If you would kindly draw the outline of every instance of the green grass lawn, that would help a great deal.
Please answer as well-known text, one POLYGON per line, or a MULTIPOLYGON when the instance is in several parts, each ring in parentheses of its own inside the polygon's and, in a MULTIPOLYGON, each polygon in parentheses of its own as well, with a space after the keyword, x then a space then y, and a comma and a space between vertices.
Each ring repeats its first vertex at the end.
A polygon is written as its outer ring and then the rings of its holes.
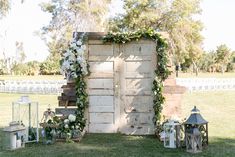
MULTIPOLYGON (((27 144, 26 148, 13 151, 7 151, 3 150, 2 142, 0 145, 0 157, 61 157, 68 156, 75 157, 79 156, 84 157, 120 157, 118 156, 127 157, 189 157, 193 156, 200 157, 235 157, 235 127, 234 123, 235 117, 235 91, 224 91, 222 92, 204 92, 186 93, 182 102, 182 118, 187 117, 190 113, 190 111, 195 104, 201 111, 202 116, 209 121, 209 147, 201 153, 194 155, 185 152, 185 149, 168 149, 164 148, 162 143, 157 140, 154 136, 127 136, 119 134, 86 134, 80 143, 57 143, 53 145, 33 144, 27 144)), ((29 95, 34 101, 38 100, 42 107, 46 109, 49 102, 56 108, 57 103, 56 96, 36 95, 29 95)), ((0 108, 1 106, 0 114, 1 116, 0 123, 7 113, 2 111, 2 105, 6 109, 11 101, 16 99, 21 95, 13 94, 14 95, 6 94, 0 94, 0 108)), ((0 142, 3 134, 0 130, 0 142)))
POLYGON ((31 101, 35 101, 39 103, 39 119, 40 121, 43 115, 43 111, 45 111, 48 107, 49 103, 51 107, 54 110, 55 107, 58 107, 58 104, 57 95, 47 95, 25 94, 16 94, 0 93, 0 127, 7 126, 8 124, 12 119, 12 102, 18 101, 20 97, 24 95, 28 95, 31 101))

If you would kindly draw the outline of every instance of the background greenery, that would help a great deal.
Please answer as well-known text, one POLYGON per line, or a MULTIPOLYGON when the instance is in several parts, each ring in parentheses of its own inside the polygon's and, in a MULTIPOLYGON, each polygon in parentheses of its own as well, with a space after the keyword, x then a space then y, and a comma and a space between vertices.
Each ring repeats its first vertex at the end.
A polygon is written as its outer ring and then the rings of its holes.
MULTIPOLYGON (((20 56, 17 61, 9 62, 9 58, 4 57, 0 61, 0 74, 36 75, 41 74, 51 75, 59 73, 59 60, 61 59, 61 55, 68 46, 68 42, 72 39, 72 32, 76 31, 81 32, 106 32, 110 31, 117 32, 123 32, 150 29, 164 33, 168 40, 169 50, 173 56, 173 61, 174 65, 179 65, 181 71, 198 73, 199 71, 208 72, 235 72, 235 52, 225 45, 219 45, 209 52, 205 52, 202 47, 203 39, 201 32, 203 29, 203 25, 199 19, 193 17, 200 16, 201 12, 200 4, 202 0, 123 0, 123 13, 110 17, 109 17, 111 0, 94 0, 90 1, 86 0, 79 0, 55 1, 51 0, 40 4, 40 6, 44 12, 51 14, 51 21, 39 31, 38 36, 46 42, 50 53, 47 59, 41 63, 34 61, 25 63, 24 43, 16 40, 16 50, 20 56), (50 36, 51 40, 45 40, 50 36), (7 66, 7 62, 11 64, 10 66, 7 66)), ((8 0, 0 0, 0 20, 6 16, 11 7, 12 1, 8 0)), ((20 1, 24 4, 24 0, 20 1)))

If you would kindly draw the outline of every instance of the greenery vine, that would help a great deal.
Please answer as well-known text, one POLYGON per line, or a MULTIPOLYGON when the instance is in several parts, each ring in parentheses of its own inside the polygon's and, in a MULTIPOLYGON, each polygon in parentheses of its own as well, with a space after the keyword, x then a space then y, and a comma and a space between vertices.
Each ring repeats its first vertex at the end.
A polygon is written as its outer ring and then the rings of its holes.
POLYGON ((142 38, 145 39, 149 39, 153 40, 156 44, 156 52, 157 58, 156 62, 157 62, 155 71, 156 77, 153 82, 153 88, 152 86, 153 96, 153 101, 154 105, 153 106, 155 114, 154 119, 153 119, 155 124, 157 124, 160 120, 161 116, 162 106, 164 103, 165 99, 163 95, 163 82, 170 74, 171 73, 167 67, 168 60, 167 51, 167 44, 166 42, 161 36, 158 32, 152 29, 147 29, 149 30, 139 30, 135 32, 129 32, 117 33, 109 32, 103 39, 104 42, 113 42, 119 44, 123 44, 132 41, 137 41, 142 38))

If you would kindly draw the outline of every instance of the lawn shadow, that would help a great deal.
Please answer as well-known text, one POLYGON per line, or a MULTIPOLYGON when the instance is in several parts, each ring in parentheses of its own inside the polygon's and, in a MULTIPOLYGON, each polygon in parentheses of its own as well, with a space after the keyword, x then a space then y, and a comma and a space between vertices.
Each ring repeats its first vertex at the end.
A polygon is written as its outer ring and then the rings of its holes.
MULTIPOLYGON (((36 143, 26 144, 25 148, 13 151, 9 151, 3 150, 2 140, 0 144, 0 157, 12 157, 10 156, 19 157, 25 157, 23 156, 32 157, 63 157, 65 156, 80 157, 138 157, 195 157, 230 157, 234 156, 235 152, 235 138, 228 138, 210 137, 209 145, 202 153, 196 154, 191 154, 186 152, 185 148, 171 149, 164 148, 163 143, 158 140, 155 136, 130 136, 119 134, 86 134, 80 143, 68 143, 58 142, 52 145, 45 145, 41 143, 36 143)), ((1 129, 0 134, 1 139, 3 138, 3 134, 1 129)))

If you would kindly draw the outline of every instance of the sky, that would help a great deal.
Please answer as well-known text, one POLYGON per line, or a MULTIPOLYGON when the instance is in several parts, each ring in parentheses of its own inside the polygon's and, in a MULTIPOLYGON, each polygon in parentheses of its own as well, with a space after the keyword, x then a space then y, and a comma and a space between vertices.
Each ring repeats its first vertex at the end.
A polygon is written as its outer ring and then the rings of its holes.
POLYGON ((206 51, 213 50, 215 50, 217 46, 221 45, 222 44, 226 44, 231 50, 235 50, 235 8, 234 10, 235 4, 235 0, 203 0, 203 2, 201 5, 202 11, 201 20, 204 24, 204 31, 203 29, 202 34, 204 37, 204 41, 203 46, 206 51))
POLYGON ((5 49, 5 53, 8 57, 16 55, 15 42, 23 42, 24 50, 26 54, 27 58, 26 59, 27 61, 34 60, 42 61, 45 60, 49 53, 44 41, 42 41, 39 37, 35 35, 35 32, 40 30, 41 27, 47 24, 50 20, 50 15, 42 11, 38 4, 45 0, 26 0, 22 5, 20 0, 14 0, 9 13, 7 17, 1 20, 0 21, 0 58, 2 55, 2 50, 5 49))
MULTIPOLYGON (((23 42, 24 46, 24 50, 27 56, 26 61, 35 60, 41 61, 45 60, 49 53, 46 44, 37 36, 34 34, 41 28, 49 23, 51 16, 47 13, 43 12, 38 5, 40 3, 48 0, 26 0, 22 5, 20 0, 14 0, 10 11, 7 17, 1 20, 0 21, 0 58, 2 58, 2 52, 5 51, 5 55, 9 57, 15 55, 16 53, 15 45, 16 41, 23 42)), ((214 50, 221 44, 226 44, 231 50, 235 50, 235 22, 234 18, 235 14, 235 0, 203 0, 201 5, 202 13, 199 17, 204 25, 204 30, 201 32, 204 37, 203 47, 205 51, 214 50)), ((121 4, 119 0, 114 0, 115 3, 111 6, 111 16, 115 15, 115 13, 120 11, 121 4)))

